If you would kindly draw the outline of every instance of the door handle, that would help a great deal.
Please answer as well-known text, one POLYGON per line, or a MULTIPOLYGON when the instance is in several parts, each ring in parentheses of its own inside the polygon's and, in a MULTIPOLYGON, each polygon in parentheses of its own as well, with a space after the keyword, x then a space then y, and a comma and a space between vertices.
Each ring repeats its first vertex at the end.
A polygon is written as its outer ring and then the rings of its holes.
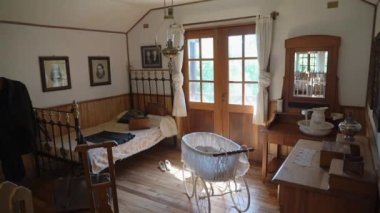
POLYGON ((224 102, 227 95, 226 93, 222 93, 221 99, 222 97, 222 102, 224 102))

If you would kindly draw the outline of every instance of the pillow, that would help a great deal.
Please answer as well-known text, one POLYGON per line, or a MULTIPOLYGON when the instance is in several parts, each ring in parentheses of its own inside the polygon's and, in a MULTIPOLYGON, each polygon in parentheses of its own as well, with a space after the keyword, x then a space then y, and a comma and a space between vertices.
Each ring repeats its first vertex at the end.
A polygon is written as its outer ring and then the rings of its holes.
POLYGON ((156 115, 164 116, 168 113, 167 112, 165 105, 162 103, 149 103, 146 109, 147 114, 151 114, 156 115))
POLYGON ((147 117, 149 118, 150 122, 150 126, 153 127, 160 127, 161 121, 163 117, 164 119, 164 116, 161 116, 148 114, 147 117))
POLYGON ((129 112, 127 111, 123 111, 121 112, 117 115, 115 119, 118 120, 125 115, 125 113, 129 112))
POLYGON ((128 110, 120 119, 119 118, 117 122, 122 123, 129 123, 129 121, 133 118, 137 118, 144 117, 144 113, 138 110, 132 109, 130 110, 128 110))
POLYGON ((150 126, 149 118, 145 118, 145 117, 143 118, 133 118, 129 120, 129 130, 133 130, 148 129, 150 126))

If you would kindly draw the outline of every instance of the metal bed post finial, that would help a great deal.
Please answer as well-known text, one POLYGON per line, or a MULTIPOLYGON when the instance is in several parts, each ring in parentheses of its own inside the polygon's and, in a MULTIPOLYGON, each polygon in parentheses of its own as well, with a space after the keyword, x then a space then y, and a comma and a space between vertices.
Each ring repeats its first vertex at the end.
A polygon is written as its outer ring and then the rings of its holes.
POLYGON ((72 106, 72 110, 74 118, 75 128, 76 135, 78 142, 78 144, 82 144, 84 143, 84 139, 82 134, 80 130, 79 115, 80 115, 79 110, 79 106, 75 100, 74 99, 72 106))
POLYGON ((79 119, 79 113, 80 115, 79 110, 79 106, 75 100, 74 100, 72 105, 72 109, 75 117, 77 119, 79 119))
POLYGON ((66 113, 66 124, 68 125, 70 122, 70 114, 68 113, 66 113))

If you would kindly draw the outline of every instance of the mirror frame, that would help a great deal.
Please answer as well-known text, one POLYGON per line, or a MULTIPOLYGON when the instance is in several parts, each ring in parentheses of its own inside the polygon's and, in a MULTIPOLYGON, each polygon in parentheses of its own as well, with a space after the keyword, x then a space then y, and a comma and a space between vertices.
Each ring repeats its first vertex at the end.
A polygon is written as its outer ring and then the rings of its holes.
POLYGON ((337 73, 339 49, 341 40, 340 37, 325 35, 306 35, 292 38, 285 40, 286 55, 285 62, 285 72, 282 96, 284 100, 284 112, 293 113, 299 113, 300 109, 328 106, 330 110, 335 111, 339 110, 338 89, 338 80, 337 73), (309 51, 328 51, 328 59, 326 79, 326 84, 325 88, 326 90, 324 98, 317 98, 294 96, 293 92, 294 90, 294 60, 296 52, 306 52, 309 51))

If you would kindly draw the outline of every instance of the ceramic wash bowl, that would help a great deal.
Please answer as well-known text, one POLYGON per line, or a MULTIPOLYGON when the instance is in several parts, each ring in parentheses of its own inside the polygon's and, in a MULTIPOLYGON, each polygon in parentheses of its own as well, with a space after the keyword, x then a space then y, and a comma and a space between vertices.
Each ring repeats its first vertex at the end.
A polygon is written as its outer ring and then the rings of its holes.
POLYGON ((315 136, 325 136, 329 134, 332 130, 334 127, 334 125, 333 124, 329 122, 325 122, 317 126, 310 127, 310 120, 302 120, 297 123, 299 127, 300 131, 308 135, 315 136))

